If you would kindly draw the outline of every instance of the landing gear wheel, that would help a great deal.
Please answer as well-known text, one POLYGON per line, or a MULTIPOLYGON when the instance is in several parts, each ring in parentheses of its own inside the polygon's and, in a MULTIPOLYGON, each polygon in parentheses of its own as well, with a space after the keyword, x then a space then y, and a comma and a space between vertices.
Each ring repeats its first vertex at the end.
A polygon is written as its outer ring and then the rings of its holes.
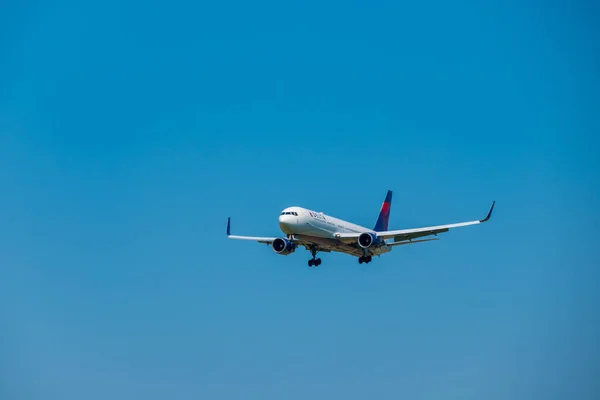
POLYGON ((364 261, 364 258, 362 256, 358 258, 359 265, 360 263, 361 265, 364 261))
POLYGON ((315 266, 319 266, 321 263, 322 262, 320 258, 316 258, 316 255, 318 251, 318 247, 312 246, 309 249, 311 252, 313 258, 308 261, 309 268, 310 267, 315 266))
POLYGON ((370 256, 362 256, 358 258, 358 260, 359 264, 366 263, 370 263, 372 260, 372 256, 368 255, 370 256))
POLYGON ((314 267, 321 265, 322 262, 320 258, 314 258, 309 260, 308 261, 308 265, 309 267, 316 266, 314 267))

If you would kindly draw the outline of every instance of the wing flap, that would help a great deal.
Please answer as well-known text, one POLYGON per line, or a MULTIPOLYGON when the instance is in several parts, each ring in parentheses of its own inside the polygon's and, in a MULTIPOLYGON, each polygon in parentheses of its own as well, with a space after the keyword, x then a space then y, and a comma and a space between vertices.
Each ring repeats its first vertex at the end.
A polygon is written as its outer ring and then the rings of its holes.
POLYGON ((432 235, 436 235, 439 233, 443 233, 449 231, 449 227, 445 229, 430 230, 422 232, 406 233, 393 236, 394 242, 400 242, 426 236, 432 235))
POLYGON ((408 241, 400 242, 395 242, 390 244, 390 246, 395 246, 411 244, 426 242, 431 241, 435 241, 440 239, 438 238, 432 238, 428 239, 424 239, 408 241))

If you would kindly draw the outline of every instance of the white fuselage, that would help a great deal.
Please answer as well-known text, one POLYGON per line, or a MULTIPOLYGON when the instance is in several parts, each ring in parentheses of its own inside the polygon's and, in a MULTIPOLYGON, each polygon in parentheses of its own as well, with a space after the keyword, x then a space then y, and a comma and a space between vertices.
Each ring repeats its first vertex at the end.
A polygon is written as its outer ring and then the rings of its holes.
POLYGON ((283 210, 279 217, 279 222, 280 228, 285 234, 290 235, 292 234, 335 239, 337 233, 352 233, 373 232, 373 230, 339 219, 317 212, 300 207, 290 207, 283 210))

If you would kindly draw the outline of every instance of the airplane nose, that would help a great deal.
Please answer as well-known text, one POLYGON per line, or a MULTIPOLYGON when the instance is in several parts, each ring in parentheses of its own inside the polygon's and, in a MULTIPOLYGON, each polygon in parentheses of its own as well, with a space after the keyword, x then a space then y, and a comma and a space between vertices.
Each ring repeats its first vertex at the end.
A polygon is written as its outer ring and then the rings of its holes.
POLYGON ((279 224, 282 231, 286 233, 293 233, 291 232, 292 222, 290 216, 286 215, 281 215, 279 218, 279 224))

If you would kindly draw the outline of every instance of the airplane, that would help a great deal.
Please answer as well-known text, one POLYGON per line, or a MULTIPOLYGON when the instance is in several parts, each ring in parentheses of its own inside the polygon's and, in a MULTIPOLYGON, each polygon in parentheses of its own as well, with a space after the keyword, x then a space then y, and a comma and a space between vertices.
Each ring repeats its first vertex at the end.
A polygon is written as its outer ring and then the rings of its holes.
POLYGON ((373 229, 369 229, 319 212, 296 206, 286 208, 279 214, 279 227, 286 237, 260 237, 231 235, 231 217, 227 222, 227 235, 229 239, 247 240, 270 245, 278 255, 290 255, 300 246, 311 252, 312 258, 308 260, 308 267, 318 267, 321 263, 321 259, 315 256, 320 252, 339 252, 358 257, 359 264, 372 262, 372 256, 379 256, 390 251, 396 246, 438 240, 438 238, 420 239, 432 235, 436 236, 440 233, 448 232, 450 229, 483 223, 490 219, 495 205, 494 200, 485 219, 443 225, 418 228, 395 230, 388 230, 392 198, 392 191, 388 190, 373 229))

